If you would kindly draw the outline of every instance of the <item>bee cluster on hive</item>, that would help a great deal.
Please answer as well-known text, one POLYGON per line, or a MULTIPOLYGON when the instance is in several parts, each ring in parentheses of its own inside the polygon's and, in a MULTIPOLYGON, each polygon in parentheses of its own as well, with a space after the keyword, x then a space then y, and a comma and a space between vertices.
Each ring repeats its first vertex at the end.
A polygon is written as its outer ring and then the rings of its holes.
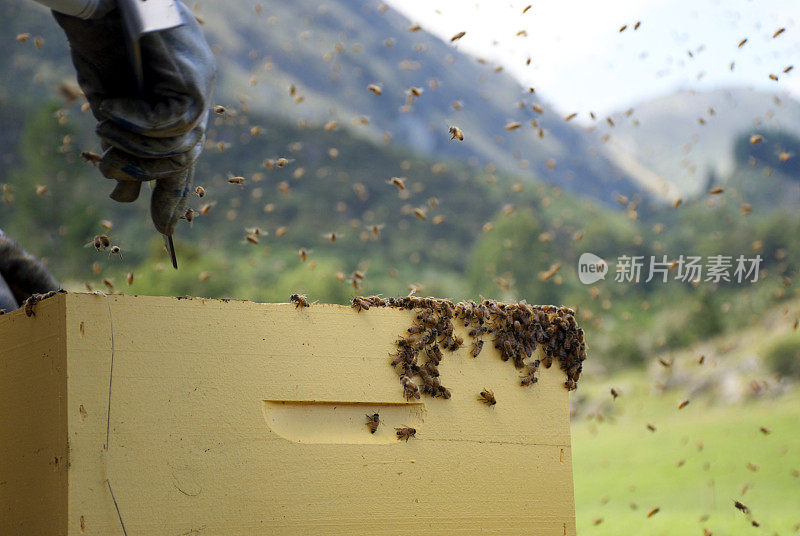
POLYGON ((530 386, 537 382, 536 374, 540 366, 550 369, 555 359, 566 376, 565 387, 570 390, 576 390, 586 353, 583 328, 578 327, 572 309, 550 305, 536 306, 525 303, 507 304, 491 300, 460 302, 454 304, 451 300, 410 296, 399 298, 370 297, 354 297, 351 306, 360 312, 375 307, 390 307, 417 312, 412 324, 396 342, 397 353, 391 354, 391 364, 398 372, 406 399, 420 399, 421 394, 448 399, 451 395, 450 390, 442 385, 438 368, 444 356, 443 351, 453 352, 465 345, 464 339, 455 333, 455 322, 462 322, 471 340, 471 357, 476 358, 484 347, 484 336, 490 336, 503 361, 509 361, 518 369, 523 371, 520 381, 521 386, 530 386), (538 346, 544 353, 543 359, 530 360, 538 346))

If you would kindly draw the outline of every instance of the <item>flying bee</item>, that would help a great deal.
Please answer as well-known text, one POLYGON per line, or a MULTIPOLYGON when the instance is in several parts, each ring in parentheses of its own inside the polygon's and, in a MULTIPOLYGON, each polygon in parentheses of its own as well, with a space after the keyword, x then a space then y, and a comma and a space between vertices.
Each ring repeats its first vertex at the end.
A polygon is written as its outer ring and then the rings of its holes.
POLYGON ((124 260, 120 247, 115 245, 116 246, 112 246, 109 250, 109 259, 111 255, 118 255, 120 258, 120 260, 124 260))
POLYGON ((336 240, 342 236, 335 232, 331 232, 329 233, 323 234, 322 236, 328 239, 332 243, 338 241, 336 240))
POLYGON ((455 126, 450 126, 449 129, 449 133, 451 134, 450 141, 455 140, 462 141, 464 140, 464 136, 462 131, 459 127, 455 126))
POLYGON ((382 93, 382 89, 379 85, 375 84, 371 84, 367 86, 367 89, 371 92, 376 95, 381 95, 382 93))
POLYGON ((307 260, 308 254, 308 250, 307 250, 304 248, 300 248, 298 252, 302 261, 304 262, 307 260))
POLYGON ((245 240, 250 243, 255 245, 259 244, 259 240, 257 235, 254 233, 249 233, 245 235, 245 240))
POLYGON ((720 187, 716 187, 709 190, 709 194, 715 195, 720 194, 724 192, 724 189, 720 187))
POLYGON ((305 295, 301 294, 292 294, 290 297, 290 302, 295 303, 296 308, 300 308, 309 307, 309 303, 305 295))
POLYGON ((734 500, 734 504, 735 508, 743 512, 744 513, 749 513, 749 509, 746 505, 741 502, 737 500, 734 500))
POLYGON ((128 272, 126 276, 126 280, 128 285, 132 285, 134 281, 134 272, 128 272))
POLYGON ((102 156, 96 153, 89 151, 82 151, 80 154, 81 159, 86 162, 91 163, 95 166, 101 162, 102 156))
POLYGON ((98 252, 107 250, 110 246, 110 240, 108 236, 104 234, 100 234, 102 235, 97 235, 89 242, 83 247, 93 246, 98 252))
POLYGON ((462 38, 467 33, 464 31, 460 31, 462 32, 459 32, 450 38, 450 41, 453 42, 462 38))
POLYGON ((424 208, 414 208, 413 211, 414 215, 421 220, 426 220, 427 216, 424 208))
POLYGON ((396 177, 392 177, 387 183, 395 186, 400 190, 404 190, 405 188, 405 180, 404 178, 396 177))
POLYGON ((647 424, 646 426, 647 428, 650 432, 654 432, 656 431, 656 427, 655 426, 651 424, 647 424))
POLYGON ((220 105, 215 105, 214 108, 214 112, 219 115, 222 115, 226 113, 226 109, 224 106, 220 105))
POLYGON ((620 396, 618 391, 617 391, 612 387, 610 390, 610 394, 611 394, 614 400, 616 400, 617 397, 620 396))
POLYGON ((246 180, 244 177, 240 176, 232 176, 228 178, 228 182, 231 184, 238 185, 242 185, 244 184, 246 180))
POLYGON ((369 429, 371 434, 375 433, 380 423, 379 414, 375 413, 372 415, 366 414, 366 425, 369 429))
POLYGON ((478 400, 487 404, 488 405, 492 406, 496 404, 496 399, 492 391, 487 389, 483 389, 485 390, 481 391, 479 397, 478 395, 478 400))
POLYGON ((115 290, 114 289, 114 286, 112 281, 110 279, 106 278, 104 278, 103 281, 104 285, 111 291, 115 290))
POLYGON ((203 186, 198 186, 195 188, 195 192, 197 196, 201 198, 205 196, 206 192, 206 191, 203 186))
POLYGON ((660 507, 656 507, 649 511, 646 517, 649 518, 653 516, 659 512, 660 511, 660 507))
POLYGON ((678 409, 682 409, 686 407, 690 402, 689 400, 684 400, 680 402, 678 406, 678 409))
POLYGON ((416 428, 406 427, 399 428, 395 428, 398 440, 404 440, 407 442, 410 438, 415 437, 416 432, 416 428))

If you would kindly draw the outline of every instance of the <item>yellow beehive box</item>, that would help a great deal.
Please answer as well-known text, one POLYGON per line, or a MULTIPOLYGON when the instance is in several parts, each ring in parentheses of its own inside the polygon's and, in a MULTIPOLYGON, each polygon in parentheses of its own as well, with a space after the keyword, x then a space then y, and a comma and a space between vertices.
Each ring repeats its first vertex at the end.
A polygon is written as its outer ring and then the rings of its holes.
POLYGON ((36 305, 33 317, 20 310, 0 317, 0 534, 32 536, 197 535, 242 536, 288 534, 526 534, 562 536, 575 534, 568 400, 564 374, 557 366, 540 371, 538 384, 522 388, 518 370, 502 361, 491 344, 474 360, 467 347, 445 356, 440 376, 453 393, 449 400, 424 396, 408 402, 388 356, 416 313, 387 308, 358 312, 349 306, 266 304, 238 301, 61 293, 36 305), (396 439, 394 427, 415 427, 417 435, 406 442, 396 439), (382 423, 374 435, 369 432, 364 415, 378 412, 382 423), (498 400, 495 406, 479 403, 476 395, 488 387, 498 400))

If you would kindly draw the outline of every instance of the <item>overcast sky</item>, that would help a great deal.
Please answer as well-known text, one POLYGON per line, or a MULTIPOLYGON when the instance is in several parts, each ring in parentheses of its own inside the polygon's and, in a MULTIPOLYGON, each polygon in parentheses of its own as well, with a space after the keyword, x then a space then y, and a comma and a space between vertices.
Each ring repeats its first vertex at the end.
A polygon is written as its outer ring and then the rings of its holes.
POLYGON ((602 114, 626 108, 640 101, 681 89, 707 89, 719 87, 742 86, 791 94, 800 100, 800 0, 606 0, 531 0, 522 2, 450 0, 385 0, 391 5, 430 32, 447 39, 463 30, 467 34, 456 43, 463 51, 500 63, 524 84, 532 86, 548 101, 565 113, 577 112, 585 119, 591 110, 602 114), (773 34, 782 26, 786 31, 773 39, 773 34), (782 71, 793 63, 796 67, 786 75, 782 71), (642 21, 639 30, 632 30, 636 21, 642 21), (778 81, 770 80, 769 74, 778 75, 778 81), (532 8, 522 15, 523 8, 530 4, 532 8), (532 60, 530 67, 524 64, 529 56, 532 60), (747 42, 739 49, 738 44, 746 38, 747 42), (627 30, 618 31, 626 23, 627 30))

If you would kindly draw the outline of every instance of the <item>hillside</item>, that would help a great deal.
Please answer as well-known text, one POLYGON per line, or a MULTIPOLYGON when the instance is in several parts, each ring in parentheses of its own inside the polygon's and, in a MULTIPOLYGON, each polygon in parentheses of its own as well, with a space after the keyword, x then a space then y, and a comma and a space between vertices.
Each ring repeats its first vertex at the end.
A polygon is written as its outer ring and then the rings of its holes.
MULTIPOLYGON (((334 120, 358 137, 381 140, 387 132, 393 143, 433 158, 456 159, 480 167, 490 164, 530 180, 536 178, 609 202, 619 193, 630 195, 638 189, 599 151, 597 138, 548 110, 547 103, 501 71, 420 30, 408 31, 413 23, 390 8, 382 10, 374 0, 314 2, 265 2, 257 11, 251 1, 198 4, 197 11, 210 43, 216 48, 220 75, 216 101, 232 109, 244 107, 261 115, 277 115, 290 120, 321 124, 334 120), (448 126, 458 125, 466 135, 462 143, 449 141, 448 126), (408 103, 408 91, 412 86, 422 88, 421 96, 408 103), (379 97, 366 89, 372 83, 383 88, 379 97), (506 124, 520 122, 520 128, 507 132, 506 124), (529 123, 535 119, 543 135, 529 123), (544 111, 540 114, 531 108, 534 103, 544 111)), ((72 78, 63 36, 44 10, 28 0, 1 0, 0 9, 3 48, 16 52, 0 60, 0 74, 9 82, 0 93, 0 104, 17 107, 20 94, 30 101, 51 91, 59 80, 72 78), (22 31, 47 37, 41 51, 31 43, 17 44, 13 38, 22 31)))
POLYGON ((800 135, 800 103, 787 97, 740 88, 704 92, 684 91, 634 105, 629 116, 622 111, 612 116, 616 127, 604 127, 602 131, 612 134, 607 144, 610 157, 645 183, 656 184, 671 198, 698 194, 705 189, 708 173, 723 177, 732 173, 736 166, 733 149, 736 137, 742 134, 781 130, 796 135, 800 135))

